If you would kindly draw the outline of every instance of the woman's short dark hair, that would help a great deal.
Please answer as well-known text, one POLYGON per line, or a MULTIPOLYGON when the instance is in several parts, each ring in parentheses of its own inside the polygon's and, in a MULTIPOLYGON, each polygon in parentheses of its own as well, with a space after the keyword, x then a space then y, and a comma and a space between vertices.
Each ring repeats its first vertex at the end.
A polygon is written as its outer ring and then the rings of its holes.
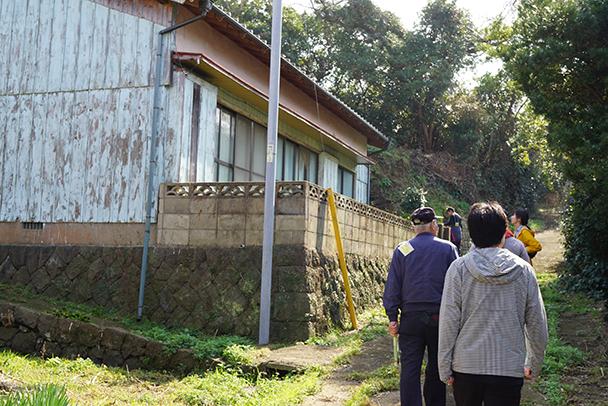
POLYGON ((476 203, 472 206, 468 215, 467 221, 469 233, 472 240, 476 247, 481 248, 485 248, 495 246, 501 242, 508 225, 507 216, 501 205, 496 202, 483 202, 476 203))
POLYGON ((527 209, 520 209, 522 208, 515 210, 515 216, 519 219, 520 219, 522 225, 527 226, 529 221, 529 213, 527 209))

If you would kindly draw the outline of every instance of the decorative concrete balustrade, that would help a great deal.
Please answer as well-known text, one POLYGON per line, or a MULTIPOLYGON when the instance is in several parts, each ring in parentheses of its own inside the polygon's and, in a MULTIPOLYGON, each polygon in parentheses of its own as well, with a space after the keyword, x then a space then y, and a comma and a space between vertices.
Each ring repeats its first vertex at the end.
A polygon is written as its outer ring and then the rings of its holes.
MULTIPOLYGON (((262 244, 264 193, 264 184, 249 182, 231 183, 170 183, 161 186, 157 235, 158 244, 162 246, 210 246, 231 247, 258 246, 262 244)), ((277 186, 275 229, 275 245, 298 245, 321 252, 332 253, 336 251, 335 238, 327 204, 325 191, 320 186, 306 182, 279 182, 277 186)), ((339 222, 346 252, 370 257, 389 257, 397 243, 413 236, 408 221, 400 217, 361 203, 337 193, 336 200, 339 222)))

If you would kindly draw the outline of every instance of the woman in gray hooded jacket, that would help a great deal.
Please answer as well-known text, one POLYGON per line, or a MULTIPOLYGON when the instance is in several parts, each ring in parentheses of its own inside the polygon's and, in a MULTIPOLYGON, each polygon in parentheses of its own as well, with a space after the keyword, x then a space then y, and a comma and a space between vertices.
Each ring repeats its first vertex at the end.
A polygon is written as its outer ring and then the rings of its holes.
POLYGON ((469 253, 453 262, 446 274, 439 319, 439 339, 438 362, 441 380, 453 386, 457 406, 474 406, 484 404, 490 406, 519 405, 524 377, 531 379, 540 373, 548 336, 545 310, 534 271, 531 265, 504 248, 504 235, 507 225, 507 216, 499 203, 478 203, 472 206, 467 220, 469 232, 475 246, 469 253))

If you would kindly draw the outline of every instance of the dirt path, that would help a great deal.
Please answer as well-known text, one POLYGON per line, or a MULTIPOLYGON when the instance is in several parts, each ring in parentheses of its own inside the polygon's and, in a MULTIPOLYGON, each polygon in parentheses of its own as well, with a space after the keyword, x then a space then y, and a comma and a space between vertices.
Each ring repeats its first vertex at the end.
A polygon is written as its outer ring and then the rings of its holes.
MULTIPOLYGON (((600 309, 592 314, 584 313, 561 314, 559 333, 564 341, 583 350, 587 355, 585 362, 565 373, 564 384, 570 385, 567 405, 586 406, 608 406, 608 329, 601 319, 600 309)), ((322 390, 316 395, 307 399, 303 404, 308 406, 328 404, 337 405, 343 404, 351 397, 353 392, 361 382, 352 379, 353 372, 370 372, 391 362, 392 340, 388 337, 382 337, 365 344, 361 353, 353 358, 351 364, 335 371, 323 384, 322 390)), ((543 249, 533 261, 537 272, 554 272, 563 261, 563 248, 562 237, 558 230, 553 229, 538 233, 537 237, 543 245, 543 249)), ((522 405, 549 406, 548 402, 538 390, 527 382, 522 391, 522 405)), ((399 405, 399 391, 379 393, 371 398, 369 404, 376 406, 392 406, 399 405)), ((448 388, 447 406, 454 406, 453 396, 448 388)))
POLYGON ((324 381, 321 391, 315 395, 306 399, 303 404, 304 406, 327 405, 341 405, 351 398, 353 391, 361 384, 361 380, 353 379, 353 374, 362 374, 369 373, 379 368, 392 362, 392 339, 388 336, 383 336, 363 344, 361 353, 352 357, 350 364, 338 368, 324 381))
MULTIPOLYGON (((608 327, 602 318, 603 309, 600 302, 595 307, 593 312, 570 312, 561 314, 558 329, 560 338, 568 344, 578 348, 586 354, 584 362, 568 370, 564 375, 563 383, 568 386, 568 394, 567 405, 586 406, 608 406, 608 327)), ((555 230, 539 233, 538 237, 544 248, 535 260, 535 265, 538 272, 554 272, 563 260, 563 249, 560 235, 555 230)))

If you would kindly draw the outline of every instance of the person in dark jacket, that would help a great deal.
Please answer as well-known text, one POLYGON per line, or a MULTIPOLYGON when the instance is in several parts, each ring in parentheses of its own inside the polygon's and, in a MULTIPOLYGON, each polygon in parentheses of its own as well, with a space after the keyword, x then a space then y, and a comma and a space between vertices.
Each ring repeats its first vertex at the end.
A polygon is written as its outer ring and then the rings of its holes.
POLYGON ((445 275, 452 262, 458 258, 456 245, 436 237, 439 228, 433 208, 424 207, 416 210, 410 216, 416 235, 413 239, 400 243, 394 251, 383 296, 383 302, 389 321, 389 333, 394 336, 399 336, 399 345, 401 352, 401 367, 400 390, 401 404, 405 406, 422 406, 422 396, 420 384, 421 367, 425 349, 429 351, 424 384, 424 397, 426 406, 444 406, 446 401, 445 385, 440 381, 437 362, 439 312, 445 275))
POLYGON ((460 215, 456 213, 454 207, 448 207, 445 212, 445 216, 443 226, 450 226, 450 240, 456 247, 460 255, 460 247, 462 239, 462 219, 460 215))

